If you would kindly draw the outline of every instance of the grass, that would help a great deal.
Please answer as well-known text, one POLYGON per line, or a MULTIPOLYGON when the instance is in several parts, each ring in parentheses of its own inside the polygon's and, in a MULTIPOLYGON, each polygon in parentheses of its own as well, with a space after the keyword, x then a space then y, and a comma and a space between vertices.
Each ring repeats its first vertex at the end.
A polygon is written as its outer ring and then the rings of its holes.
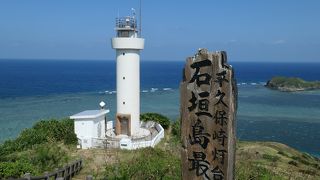
POLYGON ((242 162, 237 164, 238 166, 236 169, 236 179, 239 180, 257 179, 266 180, 278 180, 285 179, 285 178, 275 174, 274 172, 263 166, 259 164, 253 164, 246 162, 242 162))
MULTIPOLYGON (((259 168, 264 168, 265 170, 260 169, 261 170, 259 174, 263 173, 271 179, 320 179, 320 173, 318 169, 317 170, 317 165, 320 165, 319 161, 315 158, 306 153, 302 153, 283 144, 274 142, 244 142, 240 141, 237 145, 238 149, 236 153, 237 153, 236 169, 237 171, 237 179, 245 179, 245 177, 249 177, 253 176, 257 177, 257 174, 254 171, 260 171, 259 168), (253 172, 251 169, 255 169, 253 172)), ((264 179, 260 177, 258 177, 253 179, 264 179)))
POLYGON ((288 164, 298 167, 298 163, 295 161, 292 160, 288 162, 288 164))
POLYGON ((105 171, 102 175, 108 179, 179 179, 181 173, 180 164, 180 159, 174 156, 169 152, 167 152, 158 148, 146 148, 132 152, 124 151, 120 152, 123 157, 119 156, 119 160, 117 164, 106 165, 105 171))
MULTIPOLYGON (((319 161, 315 158, 307 154, 302 153, 280 143, 270 142, 257 142, 239 141, 237 143, 236 162, 236 180, 260 179, 265 180, 300 179, 320 179, 319 171, 314 164, 320 165, 319 161), (292 159, 296 157, 301 157, 299 162, 292 159), (309 163, 300 163, 308 160, 309 163)), ((166 132, 165 139, 153 149, 151 148, 141 149, 133 151, 126 151, 120 150, 114 151, 113 161, 106 162, 104 166, 105 168, 94 174, 96 178, 119 179, 180 179, 181 168, 180 165, 180 146, 181 146, 179 138, 171 132, 171 127, 166 132)))
MULTIPOLYGON (((49 122, 62 129, 62 131, 45 130, 49 126, 44 122, 33 127, 39 131, 27 130, 22 133, 22 137, 19 136, 16 140, 8 141, 0 146, 0 151, 2 154, 0 162, 0 178, 19 177, 27 172, 37 175, 41 175, 45 171, 51 171, 55 168, 61 167, 72 160, 83 158, 83 169, 79 172, 81 173, 72 179, 84 179, 88 175, 92 175, 97 179, 180 179, 181 171, 181 161, 180 152, 181 144, 179 134, 179 121, 177 121, 169 127, 165 132, 165 138, 154 148, 146 148, 132 151, 113 149, 114 150, 100 149, 90 149, 86 150, 78 149, 73 144, 67 145, 65 138, 60 138, 56 133, 68 134, 74 130, 70 122, 64 122, 62 127, 56 122, 49 122), (34 141, 34 138, 44 139, 42 142, 34 141), (26 140, 26 144, 22 139, 26 140)), ((320 160, 306 153, 302 153, 283 144, 272 142, 259 142, 237 141, 236 156, 236 180, 259 179, 266 180, 297 179, 308 179, 306 180, 320 179, 320 160)))
MULTIPOLYGON (((85 166, 80 175, 75 178, 84 179, 86 175, 91 174, 97 179, 104 179, 102 178, 112 179, 180 179, 181 168, 180 165, 180 149, 181 145, 179 136, 176 134, 177 124, 168 128, 165 133, 165 137, 154 149, 150 148, 136 150, 132 151, 116 150, 78 150, 78 155, 84 157, 85 166), (98 166, 97 159, 107 159, 99 165, 98 166)), ((308 154, 302 153, 283 144, 274 142, 258 142, 238 141, 236 155, 236 180, 243 180, 254 179, 261 180, 273 180, 300 179, 315 180, 320 179, 320 172, 318 168, 320 165, 320 161, 308 154), (302 163, 306 161, 309 163, 302 163), (299 159, 299 161, 293 159, 299 159)))
POLYGON ((268 161, 276 162, 281 158, 279 156, 267 154, 263 154, 262 157, 264 159, 268 161))
POLYGON ((64 119, 62 120, 55 120, 41 121, 35 124, 32 128, 26 129, 14 140, 9 140, 0 145, 0 179, 9 177, 16 178, 22 176, 26 173, 30 173, 33 175, 42 175, 46 171, 51 171, 58 167, 62 167, 72 159, 68 152, 68 145, 75 146, 77 139, 73 131, 73 121, 68 119, 64 119))

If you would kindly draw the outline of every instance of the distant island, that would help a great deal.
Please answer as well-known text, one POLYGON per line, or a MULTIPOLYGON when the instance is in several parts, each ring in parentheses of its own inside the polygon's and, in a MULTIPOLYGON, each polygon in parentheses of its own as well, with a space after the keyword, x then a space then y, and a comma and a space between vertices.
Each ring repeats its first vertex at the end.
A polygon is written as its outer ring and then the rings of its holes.
POLYGON ((271 89, 273 89, 285 92, 289 92, 302 91, 311 90, 320 89, 320 82, 318 81, 306 81, 300 78, 292 77, 284 77, 276 76, 267 82, 265 86, 271 89))

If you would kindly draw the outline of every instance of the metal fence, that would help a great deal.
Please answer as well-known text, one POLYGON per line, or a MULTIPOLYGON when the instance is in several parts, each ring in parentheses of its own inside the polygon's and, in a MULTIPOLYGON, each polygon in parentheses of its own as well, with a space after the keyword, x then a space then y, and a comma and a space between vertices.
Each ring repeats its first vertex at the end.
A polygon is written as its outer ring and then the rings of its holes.
POLYGON ((164 130, 161 125, 156 123, 155 127, 156 131, 156 132, 151 135, 151 140, 133 141, 132 143, 133 149, 143 148, 146 147, 150 146, 153 147, 159 142, 160 142, 161 139, 164 138, 164 130))
POLYGON ((114 148, 119 148, 120 146, 119 141, 120 140, 112 137, 107 137, 105 138, 92 138, 92 147, 97 148, 103 148, 107 149, 114 148))
POLYGON ((65 168, 57 169, 53 172, 49 173, 44 173, 44 175, 42 176, 31 176, 31 174, 30 173, 26 173, 23 178, 18 179, 21 180, 52 180, 50 179, 57 180, 68 180, 72 179, 73 176, 79 173, 79 172, 82 168, 82 160, 78 160, 73 163, 64 167, 65 168))

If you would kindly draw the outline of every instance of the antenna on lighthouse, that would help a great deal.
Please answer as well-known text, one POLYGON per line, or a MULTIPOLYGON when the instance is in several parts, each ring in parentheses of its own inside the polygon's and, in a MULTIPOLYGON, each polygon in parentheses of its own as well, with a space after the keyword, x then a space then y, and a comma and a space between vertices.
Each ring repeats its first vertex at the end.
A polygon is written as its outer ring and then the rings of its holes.
POLYGON ((139 19, 140 23, 139 24, 139 32, 141 38, 142 35, 142 24, 141 26, 142 22, 142 0, 140 0, 139 15, 139 19))
POLYGON ((134 19, 136 15, 136 10, 133 8, 131 8, 132 13, 133 17, 134 19))

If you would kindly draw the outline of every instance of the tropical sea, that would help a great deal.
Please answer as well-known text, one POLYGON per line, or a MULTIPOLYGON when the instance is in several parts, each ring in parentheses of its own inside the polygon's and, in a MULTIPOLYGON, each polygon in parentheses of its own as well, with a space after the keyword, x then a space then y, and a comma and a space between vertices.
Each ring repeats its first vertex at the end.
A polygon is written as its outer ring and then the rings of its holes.
MULTIPOLYGON (((99 109, 99 101, 105 101, 111 112, 107 115, 109 120, 113 120, 116 112, 115 70, 116 66, 115 61, 73 60, 0 60, 0 142, 15 137, 25 128, 31 127, 34 123, 42 119, 59 118, 64 118, 84 110, 93 109, 99 109)), ((241 140, 262 141, 275 141, 283 143, 300 150, 320 157, 320 91, 295 92, 291 93, 274 91, 264 87, 265 82, 274 76, 280 76, 300 77, 307 80, 320 80, 320 63, 274 63, 234 62, 230 61, 236 73, 239 95, 239 102, 237 120, 237 138, 241 140)), ((183 61, 141 61, 141 112, 158 112, 170 117, 173 121, 179 118, 179 85, 182 75, 183 61)))

